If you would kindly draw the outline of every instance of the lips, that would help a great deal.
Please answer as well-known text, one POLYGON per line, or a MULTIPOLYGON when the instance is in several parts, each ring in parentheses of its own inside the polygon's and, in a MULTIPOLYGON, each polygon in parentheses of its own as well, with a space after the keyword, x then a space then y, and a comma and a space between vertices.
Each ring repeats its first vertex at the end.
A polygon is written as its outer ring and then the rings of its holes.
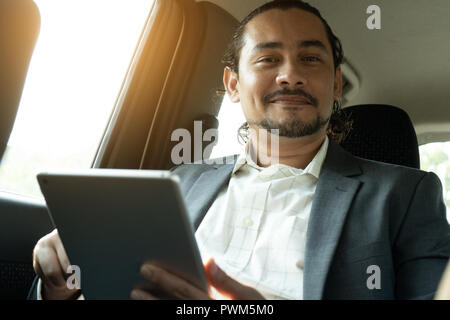
POLYGON ((279 96, 275 98, 270 101, 271 103, 289 105, 311 105, 312 103, 306 98, 302 96, 290 95, 282 95, 284 96, 279 96))

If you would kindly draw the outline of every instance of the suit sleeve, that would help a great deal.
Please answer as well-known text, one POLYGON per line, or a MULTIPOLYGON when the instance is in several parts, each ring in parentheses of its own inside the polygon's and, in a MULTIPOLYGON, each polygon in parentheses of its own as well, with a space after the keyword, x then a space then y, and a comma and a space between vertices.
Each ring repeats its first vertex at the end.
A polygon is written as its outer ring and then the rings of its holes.
POLYGON ((409 200, 409 206, 395 240, 394 249, 394 261, 396 268, 396 299, 432 299, 434 296, 449 259, 450 253, 450 227, 446 217, 446 208, 444 203, 441 183, 438 177, 433 173, 426 173, 417 185, 414 193, 409 200))

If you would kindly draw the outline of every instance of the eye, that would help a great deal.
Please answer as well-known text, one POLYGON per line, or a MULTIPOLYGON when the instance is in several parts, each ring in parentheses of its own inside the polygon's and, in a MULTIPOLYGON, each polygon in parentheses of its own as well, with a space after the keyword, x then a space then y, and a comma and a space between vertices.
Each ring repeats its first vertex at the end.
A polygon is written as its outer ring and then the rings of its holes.
POLYGON ((320 57, 314 56, 308 56, 304 57, 301 59, 307 62, 319 62, 321 61, 320 57))
POLYGON ((258 58, 257 63, 275 63, 279 60, 277 58, 273 57, 263 57, 259 59, 258 58))

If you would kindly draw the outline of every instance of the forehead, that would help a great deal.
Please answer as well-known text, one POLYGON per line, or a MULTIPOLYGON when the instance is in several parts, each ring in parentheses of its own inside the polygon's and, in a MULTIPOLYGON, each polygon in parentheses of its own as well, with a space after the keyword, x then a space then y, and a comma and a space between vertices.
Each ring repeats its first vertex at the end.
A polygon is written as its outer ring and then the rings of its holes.
POLYGON ((296 45, 299 41, 310 40, 318 40, 324 43, 328 50, 331 52, 331 47, 328 40, 325 27, 321 20, 316 16, 309 12, 295 8, 286 10, 272 9, 262 13, 251 20, 246 26, 244 34, 244 44, 243 51, 248 51, 259 43, 270 42, 281 42, 284 46, 296 45))

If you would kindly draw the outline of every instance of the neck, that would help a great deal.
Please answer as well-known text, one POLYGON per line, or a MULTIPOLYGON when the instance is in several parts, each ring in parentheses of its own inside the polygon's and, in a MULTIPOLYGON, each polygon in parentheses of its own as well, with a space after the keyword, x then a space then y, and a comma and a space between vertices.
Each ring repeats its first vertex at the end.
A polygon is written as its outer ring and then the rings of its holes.
POLYGON ((313 135, 297 138, 280 137, 272 134, 265 130, 254 130, 250 136, 250 154, 257 164, 262 167, 267 167, 276 163, 282 164, 301 169, 305 169, 307 166, 317 154, 325 139, 326 135, 325 131, 321 131, 313 135))

